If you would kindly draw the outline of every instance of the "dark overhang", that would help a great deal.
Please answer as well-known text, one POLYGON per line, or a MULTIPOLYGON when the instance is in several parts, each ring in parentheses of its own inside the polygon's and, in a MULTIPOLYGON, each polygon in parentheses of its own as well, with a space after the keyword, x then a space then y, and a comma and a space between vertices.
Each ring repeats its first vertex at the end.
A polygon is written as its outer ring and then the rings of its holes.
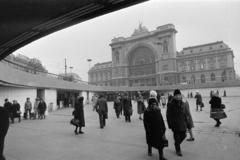
POLYGON ((1 60, 13 52, 22 47, 40 38, 60 30, 79 23, 92 19, 99 16, 119 10, 140 3, 144 2, 149 0, 1 0, 0 3, 0 60, 1 60))

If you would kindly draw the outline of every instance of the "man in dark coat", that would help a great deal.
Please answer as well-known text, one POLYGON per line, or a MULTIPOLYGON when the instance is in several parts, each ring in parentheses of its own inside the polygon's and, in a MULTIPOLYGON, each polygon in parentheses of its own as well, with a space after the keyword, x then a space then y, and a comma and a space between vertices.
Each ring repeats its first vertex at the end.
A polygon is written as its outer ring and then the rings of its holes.
POLYGON ((9 114, 7 110, 8 109, 6 109, 1 106, 0 107, 0 158, 1 160, 5 160, 5 158, 3 154, 4 146, 5 137, 7 133, 9 126, 9 114))
POLYGON ((4 108, 8 111, 9 117, 11 121, 11 123, 14 123, 13 118, 13 112, 12 103, 7 100, 9 99, 5 99, 5 101, 4 108))
POLYGON ((40 99, 39 106, 38 106, 40 114, 40 119, 44 119, 43 118, 45 119, 45 112, 47 108, 46 103, 42 100, 44 99, 40 99))
POLYGON ((84 134, 84 132, 82 132, 82 127, 85 127, 84 111, 83 107, 84 108, 83 100, 84 102, 84 96, 83 98, 82 96, 78 98, 78 103, 77 101, 74 107, 74 119, 78 119, 79 120, 79 124, 77 126, 76 124, 75 134, 84 134), (79 133, 77 130, 79 127, 79 133))
POLYGON ((148 155, 151 156, 152 156, 152 147, 156 148, 159 152, 159 156, 160 160, 166 160, 163 156, 163 147, 164 149, 163 140, 163 136, 165 136, 165 133, 166 129, 162 115, 159 106, 158 108, 158 103, 156 99, 154 98, 150 98, 148 102, 148 106, 145 112, 144 111, 143 123, 144 121, 144 126, 146 133, 146 138, 148 146, 148 155))
POLYGON ((200 107, 200 111, 202 111, 202 98, 200 93, 198 92, 200 91, 197 91, 195 97, 193 98, 196 98, 196 109, 198 112, 198 105, 200 107))
POLYGON ((103 93, 102 95, 101 93, 96 103, 96 108, 95 106, 97 113, 98 111, 99 116, 100 128, 102 129, 106 124, 106 120, 108 116, 107 113, 108 115, 108 107, 107 100, 103 97, 103 93))
POLYGON ((131 122, 131 118, 130 118, 132 114, 132 110, 133 112, 132 107, 132 102, 131 98, 128 97, 128 94, 125 94, 125 96, 123 100, 123 106, 124 114, 126 122, 128 121, 131 122))
POLYGON ((171 102, 168 103, 167 110, 167 120, 169 128, 172 129, 175 142, 175 145, 176 153, 178 156, 182 156, 180 145, 187 135, 186 134, 187 128, 191 128, 189 127, 188 118, 189 118, 186 109, 186 103, 181 100, 181 93, 179 89, 176 89, 174 92, 174 97, 171 102))
POLYGON ((13 105, 12 106, 13 110, 12 108, 13 118, 13 124, 14 122, 14 118, 18 118, 20 123, 21 121, 20 108, 21 108, 19 102, 18 104, 17 100, 13 100, 13 105))

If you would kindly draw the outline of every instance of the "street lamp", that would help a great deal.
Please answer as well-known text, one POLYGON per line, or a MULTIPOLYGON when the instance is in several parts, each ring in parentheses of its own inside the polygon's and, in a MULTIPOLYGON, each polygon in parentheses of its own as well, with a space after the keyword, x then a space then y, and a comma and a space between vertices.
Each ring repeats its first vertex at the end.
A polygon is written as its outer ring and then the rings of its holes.
POLYGON ((91 63, 92 59, 87 59, 87 60, 89 63, 89 71, 90 69, 90 61, 91 63))

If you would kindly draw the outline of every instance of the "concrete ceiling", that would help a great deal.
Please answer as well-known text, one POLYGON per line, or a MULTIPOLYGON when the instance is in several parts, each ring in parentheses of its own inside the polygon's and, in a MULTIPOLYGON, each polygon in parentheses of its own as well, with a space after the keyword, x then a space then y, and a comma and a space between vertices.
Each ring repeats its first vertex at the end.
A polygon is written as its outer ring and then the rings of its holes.
POLYGON ((149 0, 1 0, 0 3, 0 60, 1 60, 13 52, 22 47, 40 38, 60 30, 96 17, 122 9, 140 3, 144 2, 149 0))

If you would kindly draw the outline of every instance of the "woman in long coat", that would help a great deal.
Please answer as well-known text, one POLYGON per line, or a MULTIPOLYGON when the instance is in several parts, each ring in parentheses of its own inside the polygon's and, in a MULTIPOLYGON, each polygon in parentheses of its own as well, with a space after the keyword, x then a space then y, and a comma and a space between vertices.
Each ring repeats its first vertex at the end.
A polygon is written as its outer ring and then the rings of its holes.
POLYGON ((157 148, 159 153, 159 156, 160 160, 165 160, 167 159, 163 157, 163 147, 164 149, 163 140, 163 136, 165 136, 166 127, 165 126, 161 112, 158 106, 158 103, 156 98, 150 98, 148 102, 148 106, 145 112, 144 111, 143 123, 144 121, 144 126, 146 133, 146 139, 148 146, 148 155, 151 156, 152 156, 152 147, 157 148))
POLYGON ((221 119, 223 119, 227 117, 226 113, 225 113, 221 107, 222 102, 220 96, 219 98, 218 93, 213 92, 212 95, 212 97, 209 103, 211 104, 210 117, 211 118, 212 118, 217 122, 215 126, 218 127, 219 127, 221 123, 220 120, 221 119))
POLYGON ((12 110, 13 114, 13 121, 14 123, 14 118, 18 118, 20 123, 21 121, 20 108, 21 108, 19 103, 17 103, 17 100, 13 100, 12 110))
POLYGON ((75 105, 74 109, 75 109, 74 115, 74 119, 78 119, 79 120, 79 124, 77 126, 76 124, 75 134, 83 134, 85 133, 81 131, 82 127, 85 127, 84 111, 83 107, 84 107, 83 103, 84 97, 80 97, 75 105), (79 132, 77 132, 77 130, 79 127, 79 132))
POLYGON ((39 106, 38 104, 39 113, 40 117, 38 117, 42 119, 45 118, 45 112, 47 108, 46 103, 42 100, 44 99, 40 99, 39 106))
POLYGON ((117 118, 119 118, 120 113, 121 111, 121 106, 122 108, 121 103, 121 101, 119 96, 117 96, 116 100, 114 102, 114 107, 117 118))
POLYGON ((142 120, 141 114, 143 114, 144 110, 145 105, 144 107, 144 101, 142 95, 138 95, 140 96, 137 98, 137 108, 139 116, 139 119, 142 120))

